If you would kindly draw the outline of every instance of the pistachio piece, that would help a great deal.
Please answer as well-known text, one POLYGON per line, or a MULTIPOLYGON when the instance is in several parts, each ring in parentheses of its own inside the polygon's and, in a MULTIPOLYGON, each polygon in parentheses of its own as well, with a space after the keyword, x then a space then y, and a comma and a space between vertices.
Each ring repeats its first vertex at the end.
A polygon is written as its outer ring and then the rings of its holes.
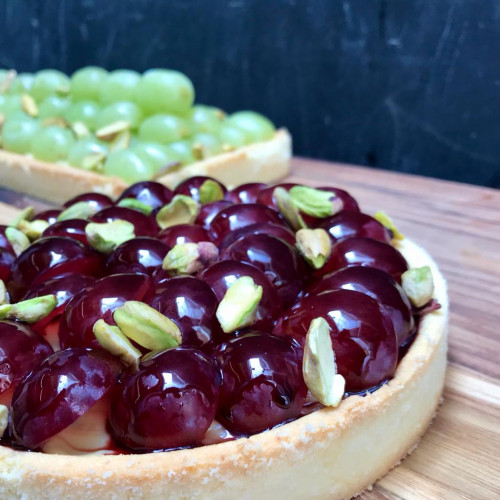
POLYGON ((82 201, 74 204, 69 207, 60 213, 57 218, 57 221, 63 221, 71 219, 88 219, 98 211, 98 209, 95 204, 86 201, 82 201))
POLYGON ((27 248, 30 246, 30 242, 27 236, 21 231, 14 227, 7 227, 5 230, 5 235, 8 240, 13 248, 15 254, 18 256, 27 248))
POLYGON ((216 316, 224 332, 229 333, 243 327, 249 326, 254 322, 256 315, 258 306, 262 297, 263 290, 261 286, 255 284, 254 280, 248 276, 242 276, 235 281, 228 289, 220 302, 216 312, 216 316))
POLYGON ((313 396, 323 405, 337 407, 343 396, 345 389, 345 381, 343 376, 337 373, 335 358, 328 324, 324 318, 319 317, 312 321, 306 336, 303 361, 303 374, 305 383, 313 396))
POLYGON ((2 437, 3 436, 8 425, 8 409, 6 405, 0 404, 0 437, 2 437))
POLYGON ((57 299, 55 295, 51 294, 26 300, 12 304, 4 304, 0 305, 0 319, 9 319, 22 321, 28 323, 34 323, 51 313, 53 309, 57 306, 57 299))
POLYGON ((51 117, 47 118, 42 121, 42 125, 43 127, 54 126, 58 126, 62 128, 68 128, 70 127, 70 123, 61 117, 51 117))
POLYGON ((8 304, 10 302, 9 297, 6 286, 3 280, 0 280, 0 305, 4 304, 8 304))
POLYGON ((29 221, 33 219, 35 212, 34 207, 32 206, 28 206, 23 209, 11 222, 9 226, 17 228, 20 222, 25 220, 29 221))
POLYGON ((169 173, 171 173, 176 172, 180 170, 185 166, 179 161, 175 162, 172 162, 167 164, 163 166, 155 173, 151 179, 152 180, 157 180, 169 173))
POLYGON ((210 179, 206 179, 202 184, 199 189, 199 193, 200 203, 203 204, 209 203, 221 200, 224 198, 224 193, 220 184, 217 182, 210 179))
POLYGON ((81 163, 81 168, 90 171, 101 172, 103 169, 104 162, 106 158, 106 153, 91 153, 82 158, 81 163))
POLYGON ((30 221, 24 220, 20 221, 17 227, 20 231, 26 235, 31 242, 39 238, 42 234, 50 225, 47 221, 39 219, 40 220, 36 220, 30 221))
POLYGON ((219 254, 217 246, 210 242, 200 242, 198 243, 187 243, 177 244, 168 252, 163 261, 162 268, 172 275, 187 274, 194 274, 217 261, 219 254))
POLYGON ((31 95, 27 94, 23 94, 21 97, 21 107, 23 111, 27 114, 32 117, 34 117, 38 116, 38 107, 35 100, 34 99, 31 95))
POLYGON ((161 208, 156 216, 156 220, 159 226, 163 229, 176 225, 185 223, 189 224, 194 222, 199 211, 199 206, 191 197, 184 195, 175 195, 171 201, 171 202, 161 208))
POLYGON ((144 303, 136 301, 128 301, 114 311, 113 318, 123 334, 145 348, 153 350, 162 350, 172 348, 178 346, 182 341, 182 335, 178 326, 171 320, 153 308, 144 303))
POLYGON ((103 319, 100 319, 94 323, 93 332, 98 342, 105 350, 118 357, 127 365, 137 367, 142 354, 137 348, 135 348, 125 335, 121 331, 119 327, 107 324, 103 319))
POLYGON ((118 133, 110 142, 109 151, 112 152, 125 149, 129 147, 131 139, 131 134, 129 130, 124 130, 118 133))
POLYGON ((95 134, 98 139, 108 142, 114 140, 118 134, 122 132, 130 129, 131 124, 127 121, 119 120, 97 130, 95 134))
POLYGON ((85 231, 88 242, 93 248, 103 253, 110 253, 121 244, 135 237, 134 229, 134 225, 127 221, 123 220, 117 220, 105 223, 91 223, 87 224, 85 231))
POLYGON ((404 236, 397 228, 390 217, 386 213, 382 211, 378 211, 372 216, 391 232, 393 239, 398 240, 403 240, 404 236))
POLYGON ((134 209, 143 213, 147 215, 151 214, 153 207, 134 198, 124 198, 118 202, 117 206, 122 207, 134 209))
POLYGON ((296 245, 299 251, 304 258, 314 269, 318 269, 322 268, 328 259, 331 253, 332 247, 330 238, 326 230, 320 228, 316 229, 301 229, 296 232, 296 245))
POLYGON ((273 192, 273 196, 280 212, 293 229, 297 231, 299 229, 304 228, 308 228, 302 217, 297 206, 295 204, 289 193, 285 189, 281 187, 276 187, 273 192))
POLYGON ((70 92, 71 88, 69 83, 63 82, 65 83, 61 83, 55 90, 56 94, 60 97, 62 97, 67 96, 70 92))
POLYGON ((432 299, 434 288, 433 278, 431 270, 429 266, 425 266, 418 268, 412 268, 404 272, 401 277, 402 285, 403 289, 413 305, 418 308, 422 307, 432 299))
POLYGON ((88 128, 83 122, 78 121, 71 124, 71 128, 76 138, 79 139, 84 138, 90 135, 90 132, 88 128))
POLYGON ((197 142, 192 145, 192 153, 194 158, 199 161, 204 159, 204 150, 203 146, 204 145, 199 142, 197 142))
POLYGON ((298 185, 292 187, 289 192, 291 198, 299 210, 313 217, 322 218, 334 215, 343 209, 343 201, 334 194, 328 191, 324 191, 306 186, 298 185))

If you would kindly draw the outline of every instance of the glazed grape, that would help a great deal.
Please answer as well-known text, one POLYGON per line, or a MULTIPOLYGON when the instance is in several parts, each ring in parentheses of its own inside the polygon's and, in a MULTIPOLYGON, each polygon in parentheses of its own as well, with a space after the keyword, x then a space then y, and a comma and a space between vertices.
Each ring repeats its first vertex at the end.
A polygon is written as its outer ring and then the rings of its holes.
POLYGON ((30 90, 30 94, 40 103, 49 96, 60 94, 66 95, 69 91, 69 80, 67 76, 60 71, 48 69, 37 72, 33 80, 30 90))
POLYGON ((217 417, 232 433, 248 435, 257 433, 298 417, 303 405, 307 391, 302 375, 302 353, 297 343, 285 338, 279 338, 268 333, 249 333, 243 336, 233 339, 219 346, 214 352, 222 371, 223 379, 220 394, 220 401, 217 417))
POLYGON ((272 138, 275 131, 274 125, 265 117, 255 112, 249 111, 241 111, 231 115, 227 120, 228 124, 242 129, 250 139, 251 142, 255 142, 264 141, 272 138))
POLYGON ((11 269, 15 260, 15 255, 9 251, 8 251, 0 247, 0 279, 6 283, 7 283, 10 278, 11 274, 11 269))
POLYGON ((118 442, 135 451, 145 451, 162 450, 196 445, 200 442, 214 418, 217 406, 220 375, 214 361, 194 348, 178 347, 159 354, 153 358, 141 363, 138 372, 128 371, 120 380, 113 393, 109 423, 114 436, 118 442))
POLYGON ((164 146, 158 143, 150 142, 141 142, 131 147, 131 151, 138 155, 144 162, 151 164, 155 172, 165 166, 175 164, 179 161, 179 155, 166 146, 164 146))
POLYGON ((88 242, 85 229, 89 221, 82 219, 67 219, 67 220, 55 222, 51 225, 42 233, 42 237, 49 237, 51 236, 68 237, 76 240, 88 246, 88 242))
POLYGON ((77 203, 84 202, 88 203, 96 212, 112 206, 113 204, 112 200, 106 195, 99 193, 89 192, 87 193, 83 193, 72 198, 65 202, 63 205, 64 208, 68 208, 72 206, 77 203))
POLYGON ((95 139, 88 137, 79 140, 74 143, 69 150, 68 155, 68 163, 73 166, 83 168, 85 159, 91 155, 102 155, 103 159, 107 153, 107 149, 106 146, 95 139))
POLYGON ((281 183, 262 189, 258 194, 257 199, 257 203, 264 205, 276 211, 278 211, 277 205, 273 195, 275 188, 280 187, 288 191, 293 187, 298 184, 292 183, 281 183))
POLYGON ((218 305, 218 301, 210 287, 204 282, 194 277, 184 276, 171 279, 163 283, 157 289, 150 302, 151 306, 175 322, 181 330, 182 336, 182 345, 187 345, 195 347, 200 347, 206 344, 211 340, 213 335, 219 328, 215 313, 218 305))
POLYGON ((248 145, 251 141, 248 132, 236 126, 228 125, 223 125, 218 132, 218 136, 223 146, 225 145, 230 146, 236 148, 242 147, 248 145))
POLYGON ((63 160, 66 160, 70 149, 74 142, 74 139, 70 131, 56 126, 50 126, 40 130, 34 134, 31 143, 31 151, 36 158, 48 162, 55 162, 63 160))
POLYGON ((224 113, 217 108, 201 105, 194 105, 189 116, 190 126, 194 133, 206 133, 217 134, 224 119, 224 113))
POLYGON ((226 234, 219 245, 219 249, 223 249, 230 245, 242 237, 252 234, 266 234, 280 239, 286 242, 290 245, 294 246, 296 242, 296 237, 294 232, 290 229, 280 224, 280 225, 272 223, 256 223, 226 234))
POLYGON ((204 159, 219 154, 222 150, 222 143, 215 135, 206 133, 197 133, 191 137, 192 147, 194 156, 198 159, 204 159))
POLYGON ((398 357, 398 343, 391 320, 384 312, 381 305, 374 299, 362 293, 349 290, 335 290, 302 299, 286 312, 275 325, 274 333, 292 336, 303 346, 306 334, 313 319, 320 317, 325 318, 330 328, 330 334, 336 359, 338 373, 344 376, 346 383, 346 392, 367 390, 393 377, 398 357))
POLYGON ((34 220, 44 220, 50 224, 48 225, 55 223, 57 220, 57 218, 61 212, 61 210, 59 209, 49 209, 51 210, 46 210, 38 213, 34 215, 34 220))
POLYGON ((109 105, 101 110, 96 117, 96 128, 99 129, 118 121, 125 121, 129 123, 131 130, 136 130, 139 126, 143 117, 141 110, 137 105, 131 102, 121 101, 109 105))
POLYGON ((153 208, 159 208, 169 203, 173 197, 173 192, 164 185, 157 182, 149 181, 145 181, 136 183, 124 190, 118 199, 117 203, 124 199, 129 198, 137 199, 139 201, 153 208))
POLYGON ((59 351, 45 359, 42 363, 19 383, 13 395, 10 418, 10 433, 15 444, 31 450, 39 448, 43 443, 75 421, 84 414, 111 389, 119 374, 120 366, 113 356, 103 352, 80 349, 70 349, 63 351, 59 351))
POLYGON ((226 208, 231 206, 233 204, 231 202, 224 200, 220 200, 202 205, 199 210, 199 212, 194 223, 202 227, 207 231, 211 230, 210 229, 210 225, 215 216, 220 212, 226 208))
POLYGON ((62 117, 70 105, 70 101, 66 98, 55 96, 48 96, 38 107, 38 115, 39 119, 43 120, 49 118, 62 117))
POLYGON ((267 184, 261 183, 246 183, 248 184, 243 184, 227 192, 226 199, 236 204, 239 203, 256 203, 257 201, 258 195, 263 189, 267 188, 267 184))
POLYGON ((13 390, 21 379, 48 356, 54 352, 49 345, 27 325, 12 321, 0 320, 0 404, 9 406, 13 390))
POLYGON ((77 293, 67 305, 61 318, 59 330, 59 338, 62 349, 73 347, 89 347, 101 349, 93 333, 93 327, 95 322, 101 318, 109 324, 114 324, 112 312, 129 300, 141 301, 151 292, 152 282, 148 275, 142 274, 116 274, 108 276, 97 281, 92 285, 77 293))
POLYGON ((71 76, 71 92, 72 98, 76 101, 81 101, 85 100, 94 101, 98 101, 101 86, 103 85, 107 78, 107 72, 103 69, 98 67, 90 66, 78 70, 71 76))
POLYGON ((141 125, 139 129, 139 137, 141 141, 150 142, 156 142, 162 144, 166 144, 181 140, 185 138, 189 135, 190 131, 188 124, 184 119, 174 115, 162 114, 157 114, 146 119, 141 125))
POLYGON ((334 193, 337 197, 341 199, 343 203, 343 210, 356 211, 356 212, 360 211, 358 204, 354 198, 346 191, 339 188, 333 187, 323 187, 316 188, 324 191, 328 191, 334 193))
POLYGON ((176 141, 171 143, 167 146, 170 151, 177 156, 178 160, 184 165, 188 165, 194 162, 195 160, 193 153, 191 142, 188 140, 184 140, 180 141, 176 141))
POLYGON ((107 175, 119 177, 130 183, 137 182, 144 179, 149 179, 155 174, 155 168, 152 163, 145 161, 137 154, 129 150, 118 150, 109 154, 104 165, 104 173, 107 175))
POLYGON ((211 181, 217 184, 220 188, 224 197, 227 191, 226 187, 220 182, 213 178, 205 176, 193 176, 180 183, 175 190, 175 194, 180 194, 192 197, 195 201, 200 202, 200 189, 206 181, 211 181))
POLYGON ((181 115, 187 113, 194 101, 194 88, 192 82, 183 74, 176 71, 160 69, 153 69, 144 73, 135 90, 134 99, 146 114, 159 113, 173 113, 181 115))
POLYGON ((8 90, 8 94, 20 94, 29 93, 33 83, 34 75, 29 73, 19 73, 11 84, 8 90))
POLYGON ((207 231, 198 225, 192 224, 178 224, 180 225, 175 225, 162 230, 157 236, 158 239, 167 245, 172 248, 177 244, 192 243, 198 243, 204 241, 210 241, 207 231))
POLYGON ((159 232, 159 228, 154 218, 136 210, 124 207, 113 206, 105 208, 93 215, 90 219, 94 222, 101 223, 111 222, 117 220, 124 220, 134 225, 135 236, 143 236, 154 237, 159 232))
POLYGON ((108 74, 108 75, 100 85, 99 94, 99 101, 104 105, 112 104, 112 103, 120 101, 132 101, 134 96, 135 89, 140 79, 139 73, 131 70, 116 70, 108 74))
POLYGON ((80 101, 71 103, 70 105, 64 113, 64 117, 69 123, 81 122, 91 131, 95 130, 96 126, 96 119, 100 109, 97 103, 90 101, 80 101))
POLYGON ((24 154, 30 152, 31 148, 31 142, 40 129, 39 123, 35 119, 27 117, 25 118, 15 118, 15 117, 7 120, 1 130, 2 146, 5 150, 17 153, 24 154))

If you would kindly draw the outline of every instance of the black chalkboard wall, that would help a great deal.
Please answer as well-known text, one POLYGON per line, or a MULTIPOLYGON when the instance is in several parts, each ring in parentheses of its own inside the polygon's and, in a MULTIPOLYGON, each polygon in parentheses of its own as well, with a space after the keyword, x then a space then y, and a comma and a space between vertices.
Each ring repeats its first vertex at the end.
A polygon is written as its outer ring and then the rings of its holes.
POLYGON ((29 71, 52 67, 70 73, 82 65, 96 64, 110 69, 164 67, 179 69, 189 75, 197 87, 197 101, 217 105, 227 110, 255 109, 269 116, 277 125, 286 125, 293 133, 295 154, 336 160, 491 186, 500 187, 500 0, 230 0, 0 0, 0 67, 29 71))

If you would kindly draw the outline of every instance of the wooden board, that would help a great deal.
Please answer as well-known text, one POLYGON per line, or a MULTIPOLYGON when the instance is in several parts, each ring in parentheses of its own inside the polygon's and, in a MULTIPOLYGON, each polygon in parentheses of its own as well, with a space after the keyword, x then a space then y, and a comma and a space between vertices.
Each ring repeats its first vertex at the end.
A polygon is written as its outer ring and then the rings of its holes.
MULTIPOLYGON (((287 180, 312 185, 334 185, 350 191, 359 201, 363 211, 370 213, 382 209, 392 217, 401 231, 426 248, 436 259, 448 281, 450 298, 449 365, 443 403, 433 424, 411 456, 376 484, 372 490, 361 495, 363 500, 388 499, 500 499, 500 339, 500 191, 461 184, 343 165, 300 159, 294 159, 292 174, 287 180)), ((30 200, 0 191, 0 199, 24 207, 30 200)), ((0 205, 0 223, 8 222, 15 212, 13 208, 0 205)))

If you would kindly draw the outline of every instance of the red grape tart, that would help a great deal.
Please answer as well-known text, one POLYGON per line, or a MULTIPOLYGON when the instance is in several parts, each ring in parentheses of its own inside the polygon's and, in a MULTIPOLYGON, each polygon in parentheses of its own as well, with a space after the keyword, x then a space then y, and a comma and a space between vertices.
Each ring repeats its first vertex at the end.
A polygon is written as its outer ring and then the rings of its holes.
POLYGON ((314 188, 291 184, 274 186, 252 183, 229 190, 216 179, 198 176, 185 180, 173 190, 150 180, 129 186, 115 202, 103 194, 86 193, 66 202, 60 209, 38 214, 28 207, 8 226, 0 226, 0 498, 214 498, 314 498, 343 499, 359 494, 398 463, 415 446, 436 413, 444 384, 448 303, 445 281, 429 254, 401 235, 386 214, 364 215, 353 197, 339 188, 314 188))

